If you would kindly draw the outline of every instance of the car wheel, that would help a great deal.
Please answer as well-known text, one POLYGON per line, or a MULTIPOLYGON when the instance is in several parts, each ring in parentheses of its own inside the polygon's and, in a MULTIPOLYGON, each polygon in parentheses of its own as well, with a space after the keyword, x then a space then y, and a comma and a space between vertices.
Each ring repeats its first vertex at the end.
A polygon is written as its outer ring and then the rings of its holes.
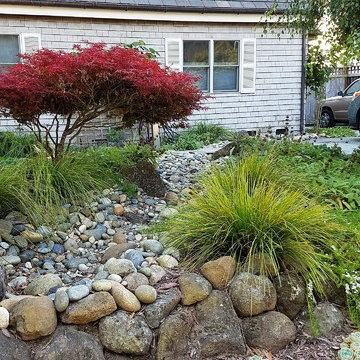
POLYGON ((335 120, 331 110, 325 109, 323 111, 322 109, 320 120, 320 127, 323 128, 331 127, 335 126, 335 120))

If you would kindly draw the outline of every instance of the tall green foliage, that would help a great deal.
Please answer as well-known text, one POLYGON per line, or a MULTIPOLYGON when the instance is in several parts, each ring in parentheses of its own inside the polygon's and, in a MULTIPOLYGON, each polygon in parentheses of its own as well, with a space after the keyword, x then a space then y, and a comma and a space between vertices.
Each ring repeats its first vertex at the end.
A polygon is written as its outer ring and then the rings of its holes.
POLYGON ((295 184, 288 180, 275 164, 268 159, 254 155, 242 158, 240 162, 232 162, 221 168, 214 168, 200 181, 200 190, 193 195, 188 204, 183 207, 177 216, 172 218, 165 223, 163 228, 167 233, 167 244, 178 248, 184 252, 186 262, 193 267, 222 255, 234 255, 240 263, 245 264, 251 269, 258 265, 261 273, 267 274, 270 262, 273 268, 278 272, 282 269, 294 270, 313 283, 315 288, 320 290, 330 271, 325 262, 323 252, 336 238, 337 225, 330 221, 326 207, 318 205, 301 191, 295 189, 295 184))

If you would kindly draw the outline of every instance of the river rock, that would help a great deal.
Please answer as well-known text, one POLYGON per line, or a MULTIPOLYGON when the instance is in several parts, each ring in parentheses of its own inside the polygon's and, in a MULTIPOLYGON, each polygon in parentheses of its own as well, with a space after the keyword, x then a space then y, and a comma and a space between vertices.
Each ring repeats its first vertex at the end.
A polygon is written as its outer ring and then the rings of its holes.
POLYGON ((40 348, 35 354, 35 360, 62 360, 66 359, 73 360, 105 360, 102 347, 98 342, 95 337, 87 333, 63 326, 58 328, 51 338, 50 342, 46 343, 45 347, 40 348))
POLYGON ((147 285, 149 284, 149 280, 148 279, 144 274, 140 273, 131 273, 124 278, 124 282, 125 280, 127 284, 127 287, 129 290, 134 292, 140 285, 147 285))
POLYGON ((97 280, 92 283, 92 286, 93 290, 98 291, 110 291, 112 287, 112 282, 109 280, 101 279, 103 280, 97 280))
POLYGON ((134 265, 130 260, 126 259, 119 259, 111 258, 105 263, 104 268, 105 270, 109 272, 109 274, 116 274, 121 276, 125 276, 131 273, 136 272, 136 269, 134 265))
POLYGON ((236 262, 233 257, 227 256, 223 256, 216 260, 205 263, 200 269, 201 274, 212 284, 215 289, 224 290, 228 285, 235 273, 236 269, 236 262))
POLYGON ((41 234, 27 229, 21 233, 21 236, 27 240, 28 241, 34 243, 42 242, 43 240, 43 235, 41 234))
POLYGON ((62 281, 58 275, 54 274, 48 274, 44 275, 41 275, 33 280, 24 290, 25 294, 30 295, 36 295, 43 294, 47 295, 48 294, 50 289, 57 286, 62 286, 62 281))
POLYGON ((160 266, 171 269, 178 267, 178 262, 175 258, 170 255, 161 255, 157 260, 160 266))
POLYGON ((6 329, 8 327, 9 323, 10 316, 9 312, 6 308, 2 307, 0 307, 0 329, 6 329))
POLYGON ((275 289, 271 281, 267 277, 254 275, 247 273, 241 273, 235 277, 229 287, 229 293, 235 309, 239 316, 252 316, 257 315, 263 312, 272 310, 275 308, 277 299, 275 289))
POLYGON ((77 301, 82 299, 88 295, 89 293, 89 288, 85 285, 77 285, 69 288, 67 291, 69 298, 70 301, 77 301))
POLYGON ((80 301, 70 304, 66 310, 61 316, 62 322, 66 324, 86 324, 97 320, 103 317, 112 313, 117 309, 116 304, 113 297, 107 292, 98 292, 88 296, 80 301))
POLYGON ((10 322, 20 336, 24 340, 33 340, 43 336, 47 336, 51 334, 55 331, 57 324, 57 320, 56 311, 52 301, 47 297, 36 297, 34 298, 27 298, 20 301, 12 308, 10 322))
POLYGON ((141 306, 140 302, 134 294, 128 290, 122 285, 116 282, 112 282, 112 288, 111 293, 117 305, 122 309, 129 312, 136 312, 140 310, 141 306))
POLYGON ((19 256, 15 255, 5 255, 0 257, 0 266, 5 266, 10 264, 12 265, 16 265, 20 263, 21 262, 21 258, 19 256))
POLYGON ((139 301, 140 301, 145 304, 150 304, 154 302, 156 300, 157 296, 157 291, 152 286, 148 285, 141 285, 137 287, 135 291, 135 294, 139 301))
POLYGON ((99 333, 100 339, 104 347, 116 353, 122 354, 141 355, 146 355, 149 351, 153 336, 151 330, 141 316, 132 317, 132 316, 123 311, 117 311, 117 312, 102 319, 99 324, 99 333))
MULTIPOLYGON (((314 307, 313 313, 316 323, 318 329, 321 336, 327 337, 341 330, 344 324, 345 319, 341 311, 337 307, 332 304, 328 302, 323 302, 314 307)), ((305 313, 306 314, 301 317, 305 317, 304 331, 311 336, 311 329, 310 320, 306 310, 305 313)))
POLYGON ((214 290, 207 298, 196 305, 196 323, 199 328, 197 340, 200 344, 201 358, 213 357, 219 355, 244 355, 246 352, 246 347, 243 335, 240 321, 237 316, 229 296, 222 291, 214 290))
POLYGON ((189 273, 180 276, 178 281, 180 289, 182 296, 182 305, 191 305, 203 300, 211 293, 212 289, 211 283, 203 277, 195 273, 189 273))
POLYGON ((286 274, 282 274, 274 280, 274 285, 276 290, 277 296, 277 309, 282 313, 292 319, 298 314, 305 305, 306 299, 305 289, 304 282, 300 277, 296 275, 286 274))
POLYGON ((164 246, 159 241, 155 240, 143 240, 141 244, 143 247, 145 251, 147 251, 155 253, 156 255, 160 255, 163 251, 164 250, 164 246))
POLYGON ((102 263, 106 263, 109 259, 113 258, 117 258, 121 256, 125 251, 136 248, 136 244, 134 243, 121 243, 107 248, 103 256, 101 261, 102 263))
POLYGON ((124 213, 124 206, 120 204, 115 204, 114 207, 114 214, 118 216, 122 216, 124 213))
POLYGON ((173 309, 177 306, 181 299, 181 293, 177 289, 173 289, 164 294, 159 295, 156 301, 151 304, 146 306, 144 310, 144 314, 147 322, 151 328, 155 328, 159 327, 162 320, 170 314, 173 309))
POLYGON ((286 315, 275 311, 271 311, 254 317, 242 319, 243 328, 246 341, 248 346, 262 349, 273 352, 277 352, 285 347, 290 343, 296 339, 296 327, 286 315))
POLYGON ((131 249, 131 250, 126 251, 124 255, 124 258, 129 260, 133 263, 136 268, 139 268, 144 260, 144 258, 141 251, 135 249, 131 249))
POLYGON ((62 312, 66 310, 69 304, 69 297, 66 290, 63 288, 61 288, 57 290, 55 294, 55 299, 54 303, 55 307, 58 312, 62 312))
POLYGON ((31 359, 31 353, 26 343, 16 338, 12 335, 6 336, 0 330, 0 360, 27 360, 31 359))
POLYGON ((116 232, 113 236, 113 241, 114 243, 119 244, 126 243, 126 235, 120 232, 116 232))
POLYGON ((150 285, 154 285, 160 281, 166 274, 166 271, 160 266, 156 265, 152 265, 148 268, 150 272, 150 274, 149 281, 150 285))

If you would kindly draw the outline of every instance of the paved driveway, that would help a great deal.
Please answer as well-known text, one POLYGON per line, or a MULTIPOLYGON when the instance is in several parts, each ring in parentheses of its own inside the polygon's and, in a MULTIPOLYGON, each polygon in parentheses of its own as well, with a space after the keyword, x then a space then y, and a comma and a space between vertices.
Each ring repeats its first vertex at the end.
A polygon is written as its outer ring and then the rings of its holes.
POLYGON ((356 149, 360 147, 360 136, 356 136, 358 137, 338 138, 319 138, 314 141, 314 140, 310 141, 315 145, 318 145, 325 144, 329 147, 331 147, 335 145, 336 144, 341 147, 344 153, 346 154, 350 154, 356 149))

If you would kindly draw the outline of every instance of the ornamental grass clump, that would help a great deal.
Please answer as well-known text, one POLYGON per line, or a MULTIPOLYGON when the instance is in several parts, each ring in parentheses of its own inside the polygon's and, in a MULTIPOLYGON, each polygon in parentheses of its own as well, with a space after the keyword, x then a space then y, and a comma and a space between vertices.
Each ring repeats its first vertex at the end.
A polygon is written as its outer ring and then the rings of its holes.
POLYGON ((171 218, 161 226, 167 233, 167 246, 174 246, 182 251, 187 265, 194 267, 223 255, 234 255, 245 270, 250 271, 255 268, 265 275, 270 275, 268 270, 274 268, 276 273, 287 270, 302 274, 307 281, 311 281, 316 289, 321 290, 322 285, 330 274, 329 268, 325 261, 324 250, 336 241, 338 227, 328 219, 327 208, 317 204, 302 191, 296 189, 296 184, 267 158, 252 155, 245 157, 239 161, 230 162, 222 167, 214 167, 200 182, 199 190, 194 193, 188 204, 182 207, 177 215, 171 218))

